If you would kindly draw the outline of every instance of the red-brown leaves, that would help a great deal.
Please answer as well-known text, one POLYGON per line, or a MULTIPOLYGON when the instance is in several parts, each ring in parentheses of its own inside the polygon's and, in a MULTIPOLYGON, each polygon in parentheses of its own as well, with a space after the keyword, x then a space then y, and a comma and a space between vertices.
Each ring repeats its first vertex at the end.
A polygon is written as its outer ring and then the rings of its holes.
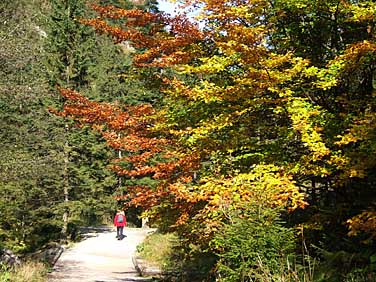
POLYGON ((194 170, 198 169, 199 161, 199 156, 191 153, 182 151, 175 142, 162 136, 158 136, 152 131, 154 110, 150 105, 126 106, 122 109, 115 104, 93 102, 82 96, 78 92, 67 89, 59 89, 61 93, 67 100, 62 112, 54 110, 50 110, 58 115, 71 118, 80 124, 87 124, 99 131, 113 149, 123 151, 124 157, 113 160, 111 167, 117 174, 129 178, 141 178, 146 176, 160 181, 156 188, 142 186, 128 187, 129 192, 126 197, 131 205, 142 206, 146 209, 172 198, 177 206, 191 202, 188 197, 189 193, 179 191, 172 183, 185 183, 190 181, 194 170))
POLYGON ((117 131, 129 129, 134 129, 138 127, 144 127, 143 122, 139 118, 145 115, 151 115, 153 111, 150 105, 145 105, 132 107, 128 107, 128 111, 122 111, 118 106, 105 103, 100 103, 91 101, 85 97, 81 96, 78 92, 67 89, 59 89, 63 97, 67 98, 67 101, 62 112, 58 113, 59 115, 67 117, 67 116, 72 117, 77 121, 84 124, 90 124, 99 128, 99 125, 105 124, 108 130, 113 130, 117 131))
MULTIPOLYGON (((173 209, 180 215, 179 224, 184 223, 194 211, 195 204, 206 199, 186 187, 192 180, 193 172, 198 169, 200 162, 200 156, 180 147, 174 140, 168 139, 169 133, 161 132, 157 133, 153 131, 153 125, 155 121, 150 117, 155 113, 151 106, 122 107, 106 103, 98 103, 91 101, 71 90, 61 89, 62 95, 68 100, 63 111, 59 115, 68 116, 80 123, 90 124, 94 128, 99 130, 112 148, 123 151, 123 158, 114 160, 111 166, 116 173, 127 178, 136 179, 144 177, 154 178, 155 187, 140 186, 132 187, 127 187, 127 198, 129 205, 140 206, 147 210, 151 207, 159 206, 163 208, 164 204, 173 209)), ((123 10, 113 7, 107 7, 93 6, 94 11, 98 12, 99 18, 82 20, 81 22, 92 27, 98 32, 111 35, 115 43, 127 41, 138 50, 134 57, 134 64, 138 66, 153 66, 164 67, 188 62, 197 56, 195 44, 203 40, 204 34, 183 15, 172 17, 165 15, 157 15, 137 10, 123 10), (110 24, 111 20, 123 21, 122 26, 114 26, 110 24)))
POLYGON ((162 14, 156 14, 145 12, 141 10, 126 10, 120 9, 110 6, 105 7, 94 5, 91 7, 99 14, 100 18, 94 19, 87 19, 81 20, 81 22, 94 28, 97 32, 110 34, 113 38, 115 43, 119 43, 125 41, 129 41, 136 48, 142 48, 146 50, 142 53, 136 54, 134 58, 134 64, 138 66, 156 66, 163 67, 181 63, 185 63, 192 59, 194 55, 192 52, 187 52, 186 48, 203 39, 204 35, 199 29, 198 26, 192 23, 183 15, 172 17, 162 14), (124 22, 121 28, 117 26, 112 26, 105 21, 106 17, 108 19, 123 19, 124 22))
POLYGON ((161 20, 161 16, 158 14, 146 13, 145 11, 136 9, 131 10, 127 10, 119 8, 112 6, 101 6, 94 4, 90 7, 99 14, 100 18, 121 19, 121 18, 126 20, 131 23, 128 25, 139 26, 144 26, 152 22, 156 22, 161 20))

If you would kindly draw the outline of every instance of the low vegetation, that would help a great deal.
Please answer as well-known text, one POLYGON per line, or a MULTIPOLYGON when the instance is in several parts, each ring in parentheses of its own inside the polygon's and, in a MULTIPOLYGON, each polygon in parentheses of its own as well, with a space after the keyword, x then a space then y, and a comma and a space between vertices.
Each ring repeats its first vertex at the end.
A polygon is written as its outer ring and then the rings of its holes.
POLYGON ((9 269, 2 265, 0 271, 0 282, 43 282, 47 281, 48 268, 45 264, 38 262, 27 262, 19 266, 12 269, 9 269))
POLYGON ((175 249, 178 245, 178 238, 176 234, 170 233, 166 233, 164 234, 157 232, 150 235, 146 238, 144 242, 137 246, 137 250, 142 258, 149 262, 158 266, 162 270, 166 271, 174 267, 176 267, 175 262, 171 259, 174 257, 175 249))

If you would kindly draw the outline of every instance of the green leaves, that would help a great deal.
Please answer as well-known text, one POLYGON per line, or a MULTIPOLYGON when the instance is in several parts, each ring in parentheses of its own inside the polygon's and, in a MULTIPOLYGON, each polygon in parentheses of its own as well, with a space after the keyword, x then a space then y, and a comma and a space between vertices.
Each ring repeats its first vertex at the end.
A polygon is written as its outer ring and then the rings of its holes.
POLYGON ((278 218, 278 212, 270 208, 266 208, 260 209, 253 205, 246 205, 240 210, 235 210, 226 215, 231 220, 224 224, 220 231, 216 234, 211 242, 212 246, 219 258, 217 265, 219 281, 245 281, 257 279, 265 272, 269 270, 276 276, 286 271, 283 267, 283 262, 289 255, 293 253, 294 241, 293 230, 282 226, 282 222, 278 218))

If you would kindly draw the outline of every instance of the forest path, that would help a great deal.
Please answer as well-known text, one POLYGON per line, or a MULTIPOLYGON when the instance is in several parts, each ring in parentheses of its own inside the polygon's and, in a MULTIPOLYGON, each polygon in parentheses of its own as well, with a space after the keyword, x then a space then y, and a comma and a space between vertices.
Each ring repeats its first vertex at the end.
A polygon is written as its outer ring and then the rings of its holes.
POLYGON ((124 228, 124 233, 127 237, 122 240, 116 240, 116 230, 104 227, 102 228, 94 228, 84 234, 84 240, 76 244, 64 251, 54 267, 48 278, 48 282, 112 282, 141 281, 152 281, 147 278, 140 277, 134 266, 132 259, 137 247, 153 229, 129 228, 124 228))

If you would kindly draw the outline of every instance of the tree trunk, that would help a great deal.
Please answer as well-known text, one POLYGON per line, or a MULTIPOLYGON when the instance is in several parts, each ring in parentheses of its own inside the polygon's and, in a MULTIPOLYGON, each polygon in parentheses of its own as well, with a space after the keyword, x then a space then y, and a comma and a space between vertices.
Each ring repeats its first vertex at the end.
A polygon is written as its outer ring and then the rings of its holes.
MULTIPOLYGON (((63 216, 63 226, 62 233, 65 238, 67 238, 68 229, 69 213, 68 203, 69 201, 69 174, 68 170, 69 160, 69 143, 67 138, 64 145, 64 196, 65 208, 63 216)), ((67 135, 69 128, 69 127, 66 123, 65 127, 66 133, 66 138, 68 137, 67 135)))

